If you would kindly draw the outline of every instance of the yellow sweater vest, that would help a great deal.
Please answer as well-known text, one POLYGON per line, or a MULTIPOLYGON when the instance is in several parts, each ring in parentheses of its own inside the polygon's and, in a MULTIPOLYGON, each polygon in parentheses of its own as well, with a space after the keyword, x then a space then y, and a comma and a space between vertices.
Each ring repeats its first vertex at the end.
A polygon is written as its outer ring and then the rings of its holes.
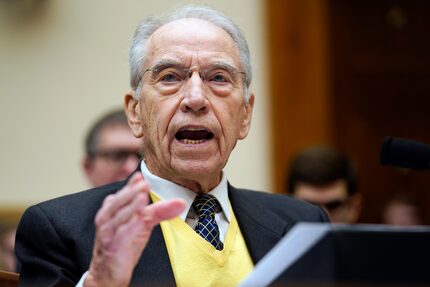
MULTIPOLYGON (((219 251, 199 235, 185 222, 178 217, 170 220, 161 222, 161 227, 175 279, 177 286, 236 286, 253 270, 253 263, 248 251, 234 214, 233 215, 224 242, 224 249, 219 251)), ((159 200, 155 194, 151 193, 151 197, 154 202, 159 200)))

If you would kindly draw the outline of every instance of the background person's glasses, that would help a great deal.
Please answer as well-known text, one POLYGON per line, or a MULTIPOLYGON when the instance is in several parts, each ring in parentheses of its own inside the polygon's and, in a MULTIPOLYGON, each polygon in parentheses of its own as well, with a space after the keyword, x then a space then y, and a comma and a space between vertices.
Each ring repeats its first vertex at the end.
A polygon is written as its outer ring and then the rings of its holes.
POLYGON ((334 201, 327 202, 323 204, 322 204, 327 210, 331 211, 339 209, 341 207, 346 204, 347 200, 332 200, 334 201))
POLYGON ((131 157, 137 161, 141 160, 141 156, 139 152, 130 150, 125 150, 117 149, 119 150, 114 150, 98 151, 94 153, 93 153, 92 157, 96 158, 97 157, 102 158, 114 164, 122 164, 124 163, 131 157))
POLYGON ((348 202, 348 199, 335 199, 327 202, 321 203, 320 203, 309 201, 310 203, 321 206, 325 208, 329 211, 333 211, 338 209, 343 206, 348 202))

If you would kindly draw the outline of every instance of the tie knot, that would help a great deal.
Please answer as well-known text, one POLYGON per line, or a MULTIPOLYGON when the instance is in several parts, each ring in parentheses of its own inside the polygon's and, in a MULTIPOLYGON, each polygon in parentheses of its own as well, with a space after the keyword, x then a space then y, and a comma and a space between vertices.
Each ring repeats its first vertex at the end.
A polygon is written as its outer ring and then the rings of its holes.
POLYGON ((206 195, 197 195, 193 203, 193 207, 196 212, 199 216, 213 216, 218 209, 219 207, 219 203, 217 199, 212 195, 204 194, 206 195))

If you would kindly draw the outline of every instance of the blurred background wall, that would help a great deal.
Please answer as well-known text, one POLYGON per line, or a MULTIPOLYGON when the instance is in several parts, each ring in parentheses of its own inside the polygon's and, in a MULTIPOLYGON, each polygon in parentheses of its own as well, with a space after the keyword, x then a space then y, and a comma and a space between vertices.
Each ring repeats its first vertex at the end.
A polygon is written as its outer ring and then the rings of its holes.
POLYGON ((128 47, 136 26, 145 16, 187 3, 207 3, 233 18, 243 30, 250 45, 254 67, 255 79, 253 87, 256 93, 256 105, 251 132, 247 139, 239 143, 226 170, 233 185, 270 191, 270 141, 267 105, 265 54, 266 49, 264 2, 259 0, 221 1, 201 1, 83 0, 66 1, 38 0, 1 0, 0 5, 0 126, 1 133, 0 152, 0 210, 7 213, 47 199, 83 190, 87 186, 79 166, 83 151, 83 139, 90 124, 105 111, 123 104, 123 96, 129 87, 128 47))

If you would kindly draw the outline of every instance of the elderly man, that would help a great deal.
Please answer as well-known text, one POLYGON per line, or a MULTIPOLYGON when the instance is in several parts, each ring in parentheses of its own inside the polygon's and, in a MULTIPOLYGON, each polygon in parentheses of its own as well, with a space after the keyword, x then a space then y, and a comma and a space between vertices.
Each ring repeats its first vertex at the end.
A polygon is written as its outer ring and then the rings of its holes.
POLYGON ((235 286, 251 271, 253 267, 297 221, 328 221, 326 214, 318 207, 283 196, 238 189, 231 186, 222 171, 237 140, 245 138, 249 130, 255 95, 249 90, 251 79, 251 69, 247 44, 237 27, 221 13, 205 7, 185 7, 168 14, 164 19, 152 18, 137 27, 130 53, 132 91, 125 95, 125 106, 129 123, 135 136, 142 139, 144 158, 138 171, 127 180, 90 191, 75 194, 39 204, 28 209, 21 221, 17 237, 17 255, 22 263, 21 280, 22 285, 42 286, 73 285, 78 282, 84 286, 174 285, 185 286, 235 286))

